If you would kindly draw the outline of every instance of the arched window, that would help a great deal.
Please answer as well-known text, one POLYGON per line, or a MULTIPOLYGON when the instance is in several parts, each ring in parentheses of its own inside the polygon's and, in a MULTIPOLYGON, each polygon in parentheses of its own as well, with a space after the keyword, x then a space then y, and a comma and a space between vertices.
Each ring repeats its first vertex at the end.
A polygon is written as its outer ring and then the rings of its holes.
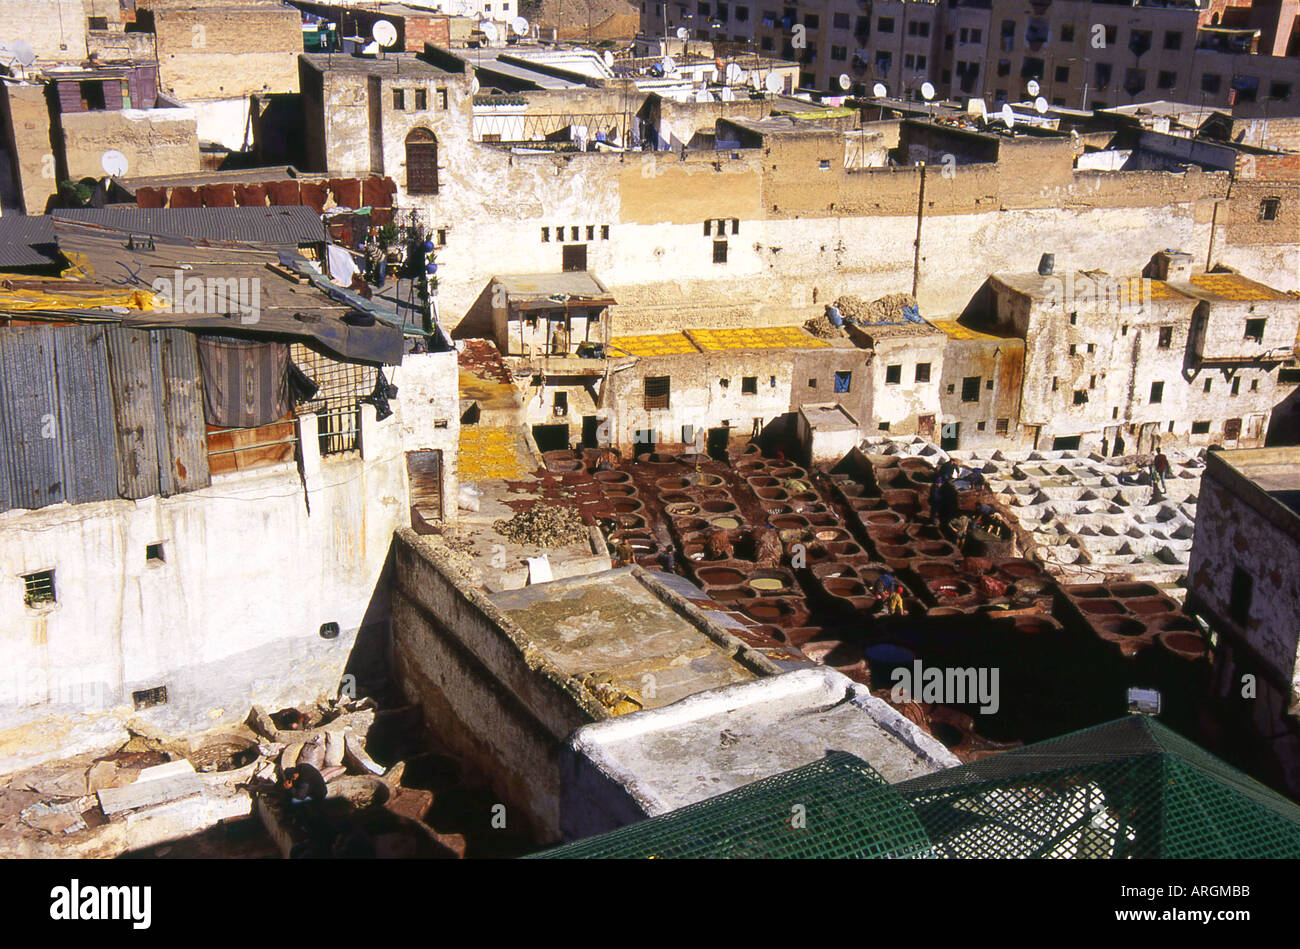
POLYGON ((416 128, 411 131, 405 139, 407 192, 414 195, 438 194, 437 150, 437 138, 432 132, 424 128, 416 128))

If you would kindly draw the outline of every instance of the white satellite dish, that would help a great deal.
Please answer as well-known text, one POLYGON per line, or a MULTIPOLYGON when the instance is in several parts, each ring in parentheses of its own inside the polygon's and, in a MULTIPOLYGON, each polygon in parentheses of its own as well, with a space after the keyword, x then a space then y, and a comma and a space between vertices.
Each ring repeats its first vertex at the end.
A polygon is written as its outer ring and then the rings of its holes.
POLYGON ((679 27, 676 31, 676 35, 679 40, 684 41, 688 40, 690 34, 688 29, 684 27, 679 27))
POLYGON ((1026 88, 1030 96, 1037 96, 1040 90, 1040 86, 1037 81, 1031 79, 1027 84, 1026 88))
POLYGON ((12 51, 15 61, 20 65, 24 67, 32 65, 36 59, 36 53, 29 43, 25 40, 19 39, 12 46, 12 51))
POLYGON ((985 102, 982 98, 974 98, 969 101, 968 106, 968 112, 981 118, 987 117, 987 106, 985 102))
POLYGON ((1047 101, 1044 97, 1038 96, 1034 102, 1034 109, 1040 114, 1045 114, 1048 109, 1049 105, 1047 101))
POLYGON ((615 60, 613 53, 607 49, 603 55, 602 60, 607 68, 611 68, 614 64, 615 60))
POLYGON ((772 94, 777 94, 781 92, 783 87, 783 80, 777 73, 769 73, 764 82, 764 87, 767 93, 772 94))
POLYGON ((480 91, 481 85, 479 81, 475 75, 472 80, 472 94, 476 95, 480 91))
POLYGON ((1014 114, 1009 104, 1004 104, 1000 112, 1000 117, 1008 129, 1014 128, 1015 119, 1014 114))
POLYGON ((381 48, 390 48, 396 43, 398 36, 396 28, 390 21, 384 20, 377 20, 372 27, 372 36, 381 48))
POLYGON ((933 100, 935 93, 935 87, 928 81, 923 83, 920 90, 923 98, 927 101, 933 100))
POLYGON ((482 21, 479 26, 480 30, 488 42, 492 43, 496 41, 498 37, 498 30, 494 23, 490 21, 482 21))
POLYGON ((660 64, 661 68, 665 75, 668 75, 676 69, 676 64, 672 57, 666 56, 661 59, 660 64))
POLYGON ((101 156, 101 167, 106 174, 111 177, 121 177, 126 173, 128 166, 128 161, 125 155, 117 150, 107 150, 101 156))
POLYGON ((521 16, 513 18, 510 22, 510 28, 517 36, 526 36, 530 28, 530 24, 528 20, 521 16))
POLYGON ((744 71, 737 63, 729 63, 725 70, 725 78, 728 84, 738 84, 743 80, 744 71))
POLYGON ((851 88, 852 80, 849 74, 841 73, 838 78, 837 82, 842 90, 847 91, 851 88))
POLYGON ((880 98, 887 96, 888 91, 886 86, 882 83, 878 82, 874 84, 872 91, 873 96, 880 98))

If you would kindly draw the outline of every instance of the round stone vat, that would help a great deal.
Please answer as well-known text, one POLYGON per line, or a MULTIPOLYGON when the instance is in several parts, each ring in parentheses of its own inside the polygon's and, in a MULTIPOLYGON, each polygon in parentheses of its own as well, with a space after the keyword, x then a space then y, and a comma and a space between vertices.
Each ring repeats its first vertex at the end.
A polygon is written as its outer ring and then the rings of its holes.
POLYGON ((1082 601, 1078 605, 1080 611, 1089 615, 1122 615, 1126 612, 1123 605, 1119 601, 1110 599, 1082 601))
POLYGON ((603 484, 625 484, 631 481, 631 477, 625 472, 613 470, 597 472, 593 475, 593 480, 603 484))
POLYGON ((636 493, 636 489, 630 485, 610 485, 602 487, 601 492, 604 496, 609 498, 630 497, 636 493))
POLYGON ((729 514, 737 512, 739 507, 733 502, 719 499, 717 500, 710 500, 701 502, 699 506, 701 511, 707 514, 729 514))
POLYGON ((1205 658, 1208 654, 1208 650, 1204 640, 1199 631, 1190 631, 1166 629, 1158 633, 1157 640, 1162 647, 1177 657, 1189 661, 1195 661, 1205 658))
POLYGON ((869 592, 867 586, 855 578, 847 577, 831 577, 822 579, 822 587, 829 595, 846 598, 851 597, 866 596, 869 592))
POLYGON ((1145 635, 1148 631, 1147 625, 1138 620, 1130 618, 1101 619, 1095 623, 1095 627, 1099 633, 1109 636, 1128 638, 1133 638, 1145 635))
POLYGON ((740 585, 747 579, 745 573, 736 568, 725 566, 698 567, 695 572, 700 583, 707 587, 727 587, 740 585))
POLYGON ((947 579, 939 578, 927 582, 928 588, 935 597, 940 600, 955 600, 970 596, 973 592, 972 587, 963 581, 955 579, 947 579))
MULTIPOLYGON (((1176 601, 1162 596, 1131 598, 1123 600, 1123 605, 1132 613, 1139 616, 1146 616, 1165 613, 1170 613, 1178 611, 1179 607, 1176 601)), ((1111 590, 1114 592, 1114 585, 1111 590)))
POLYGON ((701 509, 699 504, 692 501, 682 501, 668 504, 665 508, 665 512, 672 517, 682 517, 699 514, 701 509))
POLYGON ((864 514, 862 518, 864 524, 870 528, 900 525, 904 524, 904 517, 896 511, 890 510, 886 511, 877 511, 864 514))
POLYGON ((1014 581, 1026 577, 1043 576, 1043 571, 1037 564, 1029 560, 1018 558, 997 561, 997 568, 1014 581))
POLYGON ((809 527, 809 521, 805 516, 796 514, 782 514, 770 518, 771 526, 779 530, 796 529, 802 531, 809 527))
POLYGON ((913 546, 919 555, 936 558, 940 558, 954 556, 957 552, 955 547, 948 543, 940 541, 917 542, 913 546))
POLYGON ((1147 583, 1135 582, 1121 582, 1108 584, 1111 597, 1127 598, 1142 598, 1159 596, 1160 592, 1157 588, 1147 583))
POLYGON ((738 517, 728 514, 724 514, 715 516, 709 518, 709 523, 712 527, 723 530, 734 530, 738 529, 742 526, 742 522, 738 517))
POLYGON ((788 594, 796 590, 796 585, 793 575, 788 571, 781 569, 761 568, 751 572, 748 583, 757 595, 766 596, 788 594))

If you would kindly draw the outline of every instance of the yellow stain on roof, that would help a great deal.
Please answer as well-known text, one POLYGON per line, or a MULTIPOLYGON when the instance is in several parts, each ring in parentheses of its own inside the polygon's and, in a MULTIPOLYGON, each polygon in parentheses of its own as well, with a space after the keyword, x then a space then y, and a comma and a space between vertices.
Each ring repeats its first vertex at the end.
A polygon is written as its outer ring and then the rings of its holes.
POLYGON ((1225 300, 1252 301, 1285 300, 1287 296, 1238 274, 1198 274, 1189 276, 1189 282, 1197 288, 1225 300))
POLYGON ((460 428, 458 463, 458 476, 461 481, 519 478, 527 472, 519 457, 518 432, 505 428, 476 425, 465 425, 460 428))
POLYGON ((611 346, 614 355, 647 356, 658 356, 694 353, 698 350, 684 332, 674 333, 615 337, 611 339, 611 346))
POLYGON ((787 326, 783 327, 764 327, 743 329, 689 330, 688 334, 702 352, 736 350, 787 348, 828 348, 830 344, 809 334, 800 327, 787 326))
POLYGON ((1151 301, 1172 301, 1188 299, 1185 294, 1180 293, 1171 287, 1164 281, 1141 277, 1129 277, 1124 283, 1123 293, 1128 301, 1139 304, 1151 301))
POLYGON ((951 338, 956 339, 980 340, 985 339, 1000 339, 1001 337, 975 330, 954 320, 939 320, 935 319, 929 321, 933 326, 941 330, 951 338))

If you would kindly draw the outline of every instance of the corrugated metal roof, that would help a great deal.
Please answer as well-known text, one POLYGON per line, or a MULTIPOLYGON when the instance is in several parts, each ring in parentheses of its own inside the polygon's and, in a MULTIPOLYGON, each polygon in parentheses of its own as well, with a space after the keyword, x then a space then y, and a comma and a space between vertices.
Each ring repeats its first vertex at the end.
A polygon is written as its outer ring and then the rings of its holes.
POLYGON ((201 242, 247 242, 296 247, 300 244, 326 242, 326 235, 319 215, 308 206, 297 205, 272 207, 222 207, 147 209, 126 206, 116 207, 54 210, 51 217, 100 225, 139 234, 189 239, 201 242))
POLYGON ((114 403, 118 466, 118 489, 121 497, 136 499, 149 497, 160 493, 156 402, 154 394, 151 346, 149 332, 114 326, 107 329, 109 348, 109 373, 114 403))
POLYGON ((0 217, 0 269, 45 266, 59 259, 52 219, 47 216, 5 215, 0 217))
POLYGON ((165 330, 151 333, 159 392, 163 395, 159 409, 159 455, 166 458, 166 466, 160 464, 160 486, 163 494, 168 495, 198 489, 210 485, 210 472, 196 336, 183 330, 165 330))
POLYGON ((0 337, 0 468, 4 468, 5 507, 35 509, 63 501, 63 489, 56 423, 58 408, 55 382, 53 328, 44 326, 10 327, 0 337))
POLYGON ((65 499, 71 503, 83 503, 117 498, 117 459, 112 397, 108 372, 108 348, 103 325, 81 325, 54 328, 56 384, 59 398, 59 418, 58 445, 62 465, 65 499))

